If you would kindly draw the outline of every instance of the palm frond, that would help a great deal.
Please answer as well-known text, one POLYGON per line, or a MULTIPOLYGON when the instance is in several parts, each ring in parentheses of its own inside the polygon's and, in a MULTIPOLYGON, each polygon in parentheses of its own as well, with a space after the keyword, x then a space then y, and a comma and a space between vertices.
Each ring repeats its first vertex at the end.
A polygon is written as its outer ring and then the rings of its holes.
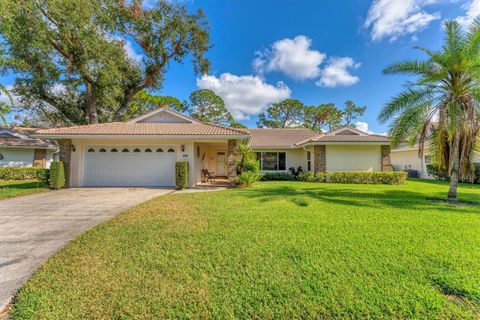
POLYGON ((416 106, 420 104, 422 105, 428 103, 433 105, 434 101, 433 89, 429 88, 409 88, 399 94, 390 100, 384 107, 379 114, 378 119, 381 123, 385 123, 393 117, 398 113, 406 109, 411 108, 416 106))
POLYGON ((389 66, 383 70, 383 74, 403 74, 418 75, 422 75, 428 73, 432 73, 436 71, 435 67, 429 60, 425 61, 415 60, 406 60, 401 62, 395 63, 389 66))

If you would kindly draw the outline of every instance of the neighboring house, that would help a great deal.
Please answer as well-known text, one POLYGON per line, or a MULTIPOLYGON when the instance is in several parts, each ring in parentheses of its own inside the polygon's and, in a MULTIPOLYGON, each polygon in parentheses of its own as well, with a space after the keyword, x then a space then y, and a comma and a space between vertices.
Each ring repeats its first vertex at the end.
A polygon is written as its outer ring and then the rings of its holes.
POLYGON ((367 134, 351 127, 344 127, 322 135, 306 129, 239 129, 201 122, 171 109, 159 109, 126 122, 120 122, 41 130, 37 132, 36 137, 56 140, 60 147, 60 159, 69 166, 69 185, 73 187, 84 186, 175 186, 175 162, 182 160, 189 161, 189 185, 193 186, 201 182, 201 169, 207 169, 215 172, 217 176, 227 176, 229 183, 234 183, 236 174, 236 159, 235 148, 237 144, 247 142, 258 154, 263 171, 288 171, 288 168, 301 166, 305 170, 317 171, 358 170, 378 171, 391 169, 389 156, 390 152, 388 137, 367 134))
MULTIPOLYGON (((398 171, 407 170, 412 170, 417 171, 420 178, 433 179, 433 177, 428 174, 427 169, 427 165, 432 163, 432 158, 428 146, 424 148, 423 156, 419 156, 419 148, 417 143, 411 147, 406 143, 401 143, 398 147, 391 149, 391 160, 394 170, 398 171)), ((474 159, 474 162, 480 162, 480 154, 477 154, 474 159)))
POLYGON ((38 129, 33 128, 11 127, 13 128, 0 127, 0 167, 32 167, 49 168, 51 162, 54 158, 58 148, 55 143, 50 141, 31 137, 38 129))

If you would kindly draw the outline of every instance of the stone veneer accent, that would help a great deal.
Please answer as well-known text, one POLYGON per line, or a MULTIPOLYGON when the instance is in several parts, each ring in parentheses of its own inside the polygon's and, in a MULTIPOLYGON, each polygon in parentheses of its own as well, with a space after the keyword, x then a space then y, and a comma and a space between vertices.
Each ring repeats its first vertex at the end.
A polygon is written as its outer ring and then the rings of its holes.
POLYGON ((65 175, 65 186, 69 188, 70 176, 71 168, 70 163, 71 165, 71 160, 72 144, 70 139, 58 139, 57 141, 59 148, 59 160, 63 162, 64 163, 65 175))
POLYGON ((390 154, 391 150, 391 149, 390 145, 382 145, 381 148, 381 161, 382 171, 392 171, 391 160, 390 154))
POLYGON ((237 141, 235 140, 228 140, 227 161, 227 174, 228 182, 231 186, 236 184, 236 161, 237 157, 236 152, 237 141))
POLYGON ((326 146, 324 145, 314 145, 313 149, 314 165, 314 173, 321 172, 326 172, 326 146))

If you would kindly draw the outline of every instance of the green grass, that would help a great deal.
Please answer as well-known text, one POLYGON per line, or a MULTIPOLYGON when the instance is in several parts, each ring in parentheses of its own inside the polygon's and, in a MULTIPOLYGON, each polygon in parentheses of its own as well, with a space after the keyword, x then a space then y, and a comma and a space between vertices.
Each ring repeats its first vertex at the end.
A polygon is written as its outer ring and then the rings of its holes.
POLYGON ((45 184, 38 181, 18 181, 0 180, 0 200, 9 198, 31 194, 48 191, 48 189, 45 184))
POLYGON ((169 195, 155 199, 128 211, 80 236, 46 263, 20 290, 12 315, 17 319, 56 319, 209 318, 223 319, 236 318, 284 319, 301 318, 330 318, 463 319, 480 318, 480 186, 462 185, 459 189, 461 200, 475 202, 476 206, 455 206, 431 202, 427 199, 445 196, 448 187, 444 182, 410 181, 403 186, 313 184, 293 182, 261 182, 251 189, 237 189, 218 192, 169 195))

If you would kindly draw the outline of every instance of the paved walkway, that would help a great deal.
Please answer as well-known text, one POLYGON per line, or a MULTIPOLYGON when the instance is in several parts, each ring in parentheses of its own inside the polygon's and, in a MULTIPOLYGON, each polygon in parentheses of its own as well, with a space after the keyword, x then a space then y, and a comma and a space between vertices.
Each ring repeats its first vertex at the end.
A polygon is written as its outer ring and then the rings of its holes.
POLYGON ((173 192, 173 189, 150 188, 82 188, 78 189, 69 189, 21 197, 0 201, 0 312, 19 288, 41 264, 67 243, 81 233, 125 210, 155 197, 173 192))

